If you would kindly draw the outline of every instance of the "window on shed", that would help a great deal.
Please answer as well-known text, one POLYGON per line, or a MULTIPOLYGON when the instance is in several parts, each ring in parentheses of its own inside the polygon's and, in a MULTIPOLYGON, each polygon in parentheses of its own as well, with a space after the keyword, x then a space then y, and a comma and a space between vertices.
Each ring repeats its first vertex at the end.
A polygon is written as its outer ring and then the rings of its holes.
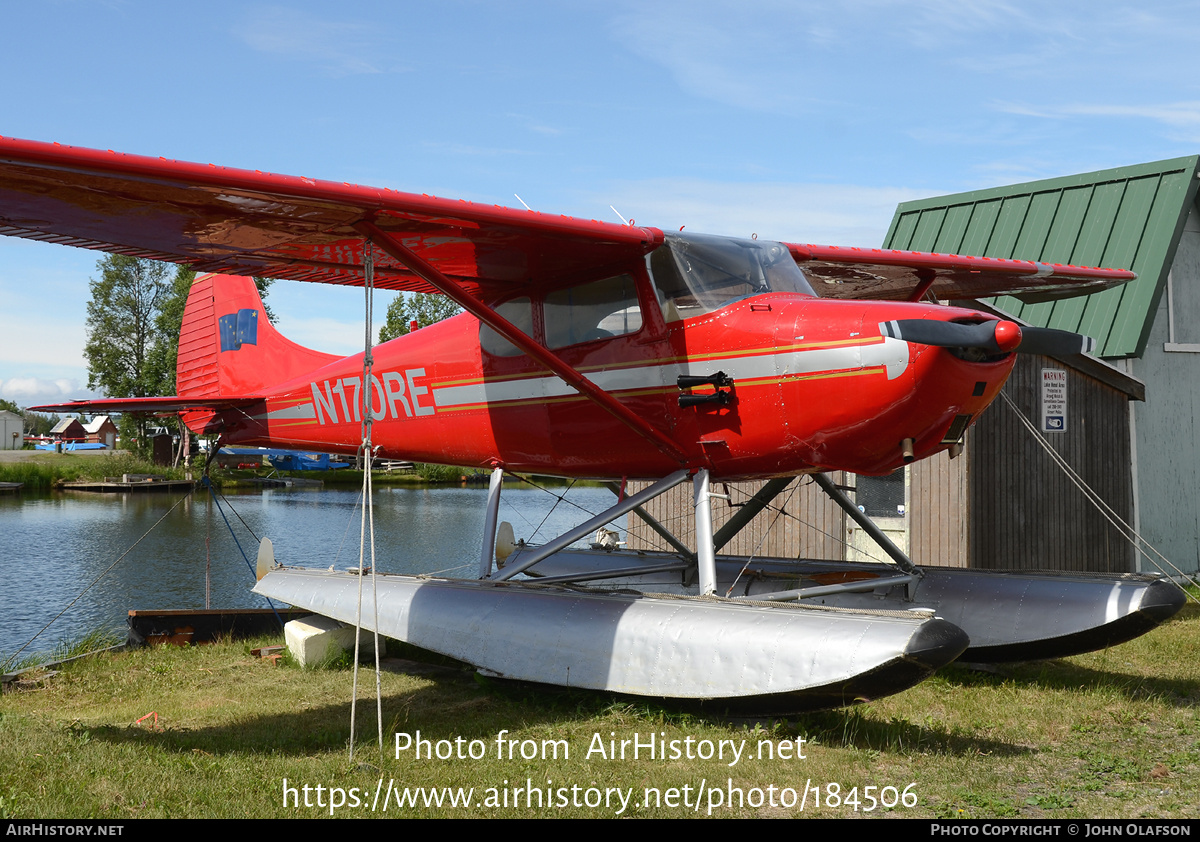
POLYGON ((1167 290, 1168 324, 1168 339, 1164 349, 1170 351, 1200 353, 1200 213, 1193 207, 1185 224, 1168 277, 1167 290))
POLYGON ((889 518, 904 517, 906 509, 905 469, 899 469, 885 476, 865 476, 861 475, 856 478, 856 502, 859 509, 871 518, 889 518))

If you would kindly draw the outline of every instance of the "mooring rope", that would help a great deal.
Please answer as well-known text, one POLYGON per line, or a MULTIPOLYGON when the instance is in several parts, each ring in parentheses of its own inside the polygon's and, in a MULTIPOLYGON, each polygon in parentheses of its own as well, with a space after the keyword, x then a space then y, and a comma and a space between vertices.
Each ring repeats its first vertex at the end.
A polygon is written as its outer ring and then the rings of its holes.
POLYGON ((69 603, 14 653, 9 658, 14 659, 26 649, 43 633, 87 593, 92 588, 97 584, 182 503, 190 497, 194 490, 194 485, 144 533, 114 561, 107 567, 76 597, 69 603))
MULTIPOLYGON (((217 493, 209 476, 206 472, 202 477, 201 484, 208 488, 213 501, 247 566, 253 579, 257 579, 257 572, 256 565, 250 562, 231 524, 225 514, 217 498, 217 493)), ((267 602, 282 629, 285 624, 273 601, 268 596, 267 602)), ((256 536, 227 499, 226 501, 229 507, 252 535, 258 540, 256 536)), ((222 494, 220 499, 225 499, 222 494)))
MULTIPOLYGON (((256 541, 261 542, 261 540, 250 526, 246 522, 235 508, 231 502, 227 499, 223 493, 218 491, 216 492, 238 519, 256 541)), ((210 489, 215 487, 210 484, 210 489)), ((205 479, 208 479, 206 474, 205 479)))

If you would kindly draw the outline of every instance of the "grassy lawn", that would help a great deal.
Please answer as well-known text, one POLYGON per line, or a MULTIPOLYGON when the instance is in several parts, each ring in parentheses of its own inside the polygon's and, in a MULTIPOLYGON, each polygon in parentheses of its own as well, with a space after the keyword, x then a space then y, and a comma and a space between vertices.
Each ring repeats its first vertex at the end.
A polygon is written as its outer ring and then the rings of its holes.
POLYGON ((328 816, 330 800, 346 800, 335 816, 648 816, 854 816, 895 817, 1195 817, 1200 815, 1200 666, 1191 655, 1200 634, 1200 610, 1189 605, 1180 617, 1138 640, 1104 652, 1064 660, 1004 667, 989 673, 955 666, 910 691, 854 708, 777 720, 733 720, 596 694, 505 685, 476 679, 471 672, 436 667, 383 673, 384 752, 377 749, 373 673, 361 671, 356 760, 348 760, 351 672, 343 665, 315 671, 259 660, 240 642, 185 649, 158 648, 101 656, 74 664, 39 687, 0 698, 0 818, 269 817, 328 816), (370 807, 378 786, 395 788, 445 787, 471 789, 472 807, 413 804, 370 807), (645 745, 651 739, 669 755, 648 758, 645 745), (634 739, 643 743, 638 759, 631 757, 634 739), (407 747, 396 756, 397 733, 407 747))

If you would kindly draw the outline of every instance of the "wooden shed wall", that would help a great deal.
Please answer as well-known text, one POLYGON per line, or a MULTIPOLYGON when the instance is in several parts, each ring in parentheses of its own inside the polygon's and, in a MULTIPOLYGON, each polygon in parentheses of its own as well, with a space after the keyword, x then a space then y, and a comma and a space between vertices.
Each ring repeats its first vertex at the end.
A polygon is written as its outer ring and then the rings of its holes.
MULTIPOLYGON (((722 554, 795 558, 842 559, 846 532, 845 515, 808 478, 799 477, 773 501, 772 507, 759 514, 755 521, 722 550, 722 554)), ((691 483, 685 483, 648 503, 645 509, 694 550, 695 540, 691 483)), ((714 530, 718 530, 736 511, 735 504, 745 502, 763 486, 763 482, 714 484, 713 493, 728 493, 731 500, 717 498, 712 501, 714 530)), ((629 549, 670 550, 659 537, 634 514, 629 516, 629 549)), ((630 483, 630 492, 640 490, 647 483, 630 483)), ((841 482, 844 474, 833 474, 835 481, 841 482)))
POLYGON ((910 465, 910 496, 908 512, 910 534, 909 541, 909 556, 918 564, 958 567, 969 567, 969 536, 970 532, 969 477, 972 432, 968 431, 964 454, 953 460, 943 453, 910 465))
MULTIPOLYGON (((967 453, 970 459, 970 566, 987 569, 1012 568, 1112 572, 1133 571, 1132 547, 1031 437, 1002 396, 974 423, 967 453)), ((1067 432, 1044 434, 1051 447, 1127 522, 1131 522, 1133 501, 1128 399, 1125 394, 1047 357, 1021 355, 1003 391, 1035 426, 1040 426, 1041 369, 1067 369, 1068 409, 1067 432)))

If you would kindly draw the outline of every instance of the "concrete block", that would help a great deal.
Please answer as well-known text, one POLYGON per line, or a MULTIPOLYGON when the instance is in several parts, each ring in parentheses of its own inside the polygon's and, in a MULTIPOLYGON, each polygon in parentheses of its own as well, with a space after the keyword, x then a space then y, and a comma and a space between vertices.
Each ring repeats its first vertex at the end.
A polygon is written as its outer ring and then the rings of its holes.
MULTIPOLYGON (((301 619, 287 622, 284 627, 287 649, 302 667, 318 666, 343 651, 354 652, 354 628, 332 619, 318 615, 312 615, 301 619)), ((364 629, 360 639, 360 656, 373 658, 374 634, 364 629)))

